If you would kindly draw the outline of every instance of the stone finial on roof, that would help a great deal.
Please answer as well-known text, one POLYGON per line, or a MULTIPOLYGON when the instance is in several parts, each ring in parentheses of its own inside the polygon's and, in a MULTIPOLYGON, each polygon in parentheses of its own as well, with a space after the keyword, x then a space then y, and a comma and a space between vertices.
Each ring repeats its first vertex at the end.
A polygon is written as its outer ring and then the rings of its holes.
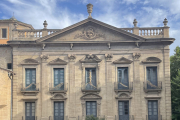
POLYGON ((137 28, 137 23, 138 23, 136 19, 134 19, 133 23, 135 28, 136 26, 137 28))
POLYGON ((91 14, 93 9, 93 5, 89 3, 88 5, 87 3, 87 10, 89 14, 88 18, 92 18, 91 14))
POLYGON ((165 18, 163 22, 164 23, 164 27, 167 27, 167 23, 168 23, 167 19, 165 18))
POLYGON ((47 21, 45 20, 43 24, 44 25, 44 29, 47 29, 47 25, 48 25, 47 21))

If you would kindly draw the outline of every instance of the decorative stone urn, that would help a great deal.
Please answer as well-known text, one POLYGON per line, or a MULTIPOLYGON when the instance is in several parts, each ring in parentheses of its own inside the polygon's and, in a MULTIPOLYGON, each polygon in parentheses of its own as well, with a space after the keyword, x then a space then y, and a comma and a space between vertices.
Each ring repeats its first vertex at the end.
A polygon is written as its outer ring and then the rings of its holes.
POLYGON ((93 5, 89 3, 88 5, 87 3, 87 10, 89 14, 89 18, 92 18, 91 14, 93 9, 93 5))

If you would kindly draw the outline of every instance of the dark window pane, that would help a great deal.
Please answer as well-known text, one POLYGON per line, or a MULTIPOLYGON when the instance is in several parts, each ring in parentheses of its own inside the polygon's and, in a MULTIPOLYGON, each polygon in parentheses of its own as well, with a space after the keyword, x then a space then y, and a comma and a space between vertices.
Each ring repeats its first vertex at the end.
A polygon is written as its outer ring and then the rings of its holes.
POLYGON ((12 64, 10 63, 7 64, 7 69, 12 69, 12 64))
POLYGON ((2 32, 2 38, 7 38, 7 29, 4 29, 3 27, 2 32))

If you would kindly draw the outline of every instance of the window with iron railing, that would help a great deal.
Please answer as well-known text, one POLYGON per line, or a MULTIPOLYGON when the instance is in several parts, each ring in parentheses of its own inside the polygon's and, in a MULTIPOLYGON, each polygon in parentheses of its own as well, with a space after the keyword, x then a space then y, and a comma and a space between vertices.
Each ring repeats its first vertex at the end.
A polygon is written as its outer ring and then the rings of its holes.
POLYGON ((128 67, 118 67, 118 89, 129 89, 129 85, 128 74, 128 67))

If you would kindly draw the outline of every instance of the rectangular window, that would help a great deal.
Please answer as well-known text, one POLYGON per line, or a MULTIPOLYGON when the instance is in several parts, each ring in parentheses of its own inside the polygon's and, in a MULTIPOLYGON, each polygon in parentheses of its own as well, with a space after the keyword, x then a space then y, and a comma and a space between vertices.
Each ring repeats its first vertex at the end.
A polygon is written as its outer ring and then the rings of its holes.
POLYGON ((64 90, 64 68, 54 68, 54 90, 64 90))
POLYGON ((86 89, 89 90, 96 90, 97 89, 96 80, 96 68, 86 68, 85 71, 85 75, 86 73, 85 78, 86 76, 85 81, 86 89))
POLYGON ((149 100, 148 103, 148 120, 158 120, 158 101, 156 100, 149 100))
POLYGON ((36 90, 36 69, 34 68, 27 68, 25 69, 26 73, 26 80, 25 84, 26 86, 26 90, 32 91, 30 90, 36 90))
POLYGON ((97 117, 97 105, 96 101, 87 101, 86 104, 86 114, 87 116, 94 115, 92 116, 97 117))
POLYGON ((118 108, 119 110, 119 120, 129 120, 129 101, 119 101, 119 105, 118 103, 119 107, 118 108))
POLYGON ((35 120, 35 103, 33 102, 26 102, 25 105, 25 112, 26 120, 35 120))
POLYGON ((6 28, 2 28, 2 38, 7 38, 7 29, 6 28))
POLYGON ((12 64, 11 63, 7 63, 7 69, 12 69, 12 64))
POLYGON ((129 85, 128 74, 128 67, 119 67, 118 70, 118 89, 129 89, 129 85))
POLYGON ((64 102, 54 102, 54 120, 64 120, 64 102))
POLYGON ((156 89, 157 87, 157 67, 148 67, 146 68, 147 72, 147 88, 150 89, 156 89))

